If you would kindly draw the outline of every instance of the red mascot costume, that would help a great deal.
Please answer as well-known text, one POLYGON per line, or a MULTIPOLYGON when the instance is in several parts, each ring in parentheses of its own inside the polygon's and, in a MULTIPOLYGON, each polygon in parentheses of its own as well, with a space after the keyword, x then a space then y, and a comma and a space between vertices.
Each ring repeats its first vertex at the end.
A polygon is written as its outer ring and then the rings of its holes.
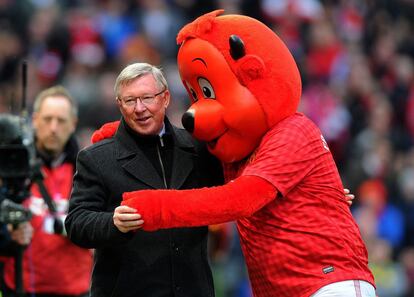
MULTIPOLYGON (((178 67, 183 82, 192 99, 192 105, 183 117, 183 124, 195 137, 208 143, 209 150, 222 161, 227 183, 219 187, 188 190, 149 190, 124 193, 122 203, 138 210, 145 222, 142 229, 149 231, 164 228, 207 225, 236 220, 242 246, 254 294, 258 297, 271 296, 285 297, 334 296, 375 296, 374 281, 367 264, 367 251, 343 195, 343 187, 335 164, 326 142, 317 127, 305 116, 297 111, 301 93, 301 80, 296 64, 288 49, 275 33, 259 21, 240 15, 220 15, 223 11, 214 11, 199 18, 184 27, 178 34, 177 41, 181 45, 178 55, 178 67), (323 295, 331 289, 331 284, 334 290, 344 291, 344 295, 323 295), (350 281, 353 291, 349 295, 347 286, 350 281)), ((95 134, 95 141, 102 137, 111 136, 113 132, 105 133, 105 128, 95 134)))

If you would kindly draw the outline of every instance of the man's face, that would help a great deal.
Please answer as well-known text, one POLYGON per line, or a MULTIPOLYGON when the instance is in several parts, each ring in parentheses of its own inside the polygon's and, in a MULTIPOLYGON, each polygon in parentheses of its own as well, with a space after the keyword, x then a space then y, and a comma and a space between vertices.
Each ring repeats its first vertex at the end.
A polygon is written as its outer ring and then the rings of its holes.
POLYGON ((168 90, 160 89, 151 73, 138 78, 126 85, 121 87, 117 102, 121 112, 125 120, 129 127, 139 134, 144 135, 157 135, 162 129, 167 106, 168 106, 170 98, 170 94, 168 90), (140 101, 143 99, 144 103, 140 101))
POLYGON ((55 156, 62 152, 71 134, 75 131, 76 123, 76 118, 72 115, 70 102, 65 97, 59 96, 52 96, 46 98, 42 103, 38 112, 33 113, 33 125, 36 135, 36 147, 40 150, 55 156))

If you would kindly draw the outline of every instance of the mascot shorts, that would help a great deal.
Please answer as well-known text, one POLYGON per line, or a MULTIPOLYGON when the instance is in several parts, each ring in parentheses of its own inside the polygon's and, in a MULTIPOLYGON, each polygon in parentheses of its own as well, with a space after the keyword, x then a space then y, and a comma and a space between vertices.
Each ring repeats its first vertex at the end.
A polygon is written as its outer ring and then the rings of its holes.
POLYGON ((348 281, 336 282, 323 287, 314 294, 309 297, 376 297, 375 288, 369 283, 364 281, 356 280, 350 280, 348 281))

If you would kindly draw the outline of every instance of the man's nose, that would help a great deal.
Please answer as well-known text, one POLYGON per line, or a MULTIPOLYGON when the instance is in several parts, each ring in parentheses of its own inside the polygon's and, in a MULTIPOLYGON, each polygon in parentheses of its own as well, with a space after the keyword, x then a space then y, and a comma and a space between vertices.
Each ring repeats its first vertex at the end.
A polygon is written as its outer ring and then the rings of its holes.
POLYGON ((182 119, 182 124, 183 126, 188 132, 193 133, 194 129, 194 110, 190 109, 183 114, 182 119))
POLYGON ((143 110, 147 109, 147 106, 141 102, 142 101, 138 98, 137 97, 135 104, 134 110, 140 112, 145 111, 143 110))
POLYGON ((52 119, 49 126, 52 131, 57 131, 58 129, 59 123, 57 119, 52 119))

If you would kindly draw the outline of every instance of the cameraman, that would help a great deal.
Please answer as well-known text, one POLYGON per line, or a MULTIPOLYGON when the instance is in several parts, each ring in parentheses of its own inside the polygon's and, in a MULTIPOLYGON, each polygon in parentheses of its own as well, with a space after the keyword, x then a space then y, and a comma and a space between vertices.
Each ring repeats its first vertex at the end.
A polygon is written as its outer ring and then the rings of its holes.
MULTIPOLYGON (((34 230, 32 241, 24 251, 23 260, 23 286, 26 296, 48 297, 57 296, 63 297, 86 296, 89 289, 92 264, 92 252, 75 245, 68 240, 62 223, 67 213, 68 201, 70 194, 78 146, 73 135, 76 128, 77 118, 77 106, 68 91, 61 86, 54 86, 43 91, 35 98, 32 121, 34 131, 36 152, 38 158, 42 163, 41 169, 44 177, 43 183, 49 195, 42 195, 42 187, 35 182, 31 187, 31 196, 23 202, 32 211, 32 218, 30 222, 34 230), (48 207, 51 200, 55 207, 48 207), (48 200, 45 196, 51 196, 48 200)), ((4 282, 3 297, 16 296, 15 288, 13 260, 6 260, 4 270, 4 282)))
POLYGON ((0 224, 0 255, 9 255, 8 251, 11 244, 16 243, 20 245, 25 246, 29 244, 33 235, 33 228, 29 222, 24 222, 20 224, 15 228, 9 224, 0 224))

